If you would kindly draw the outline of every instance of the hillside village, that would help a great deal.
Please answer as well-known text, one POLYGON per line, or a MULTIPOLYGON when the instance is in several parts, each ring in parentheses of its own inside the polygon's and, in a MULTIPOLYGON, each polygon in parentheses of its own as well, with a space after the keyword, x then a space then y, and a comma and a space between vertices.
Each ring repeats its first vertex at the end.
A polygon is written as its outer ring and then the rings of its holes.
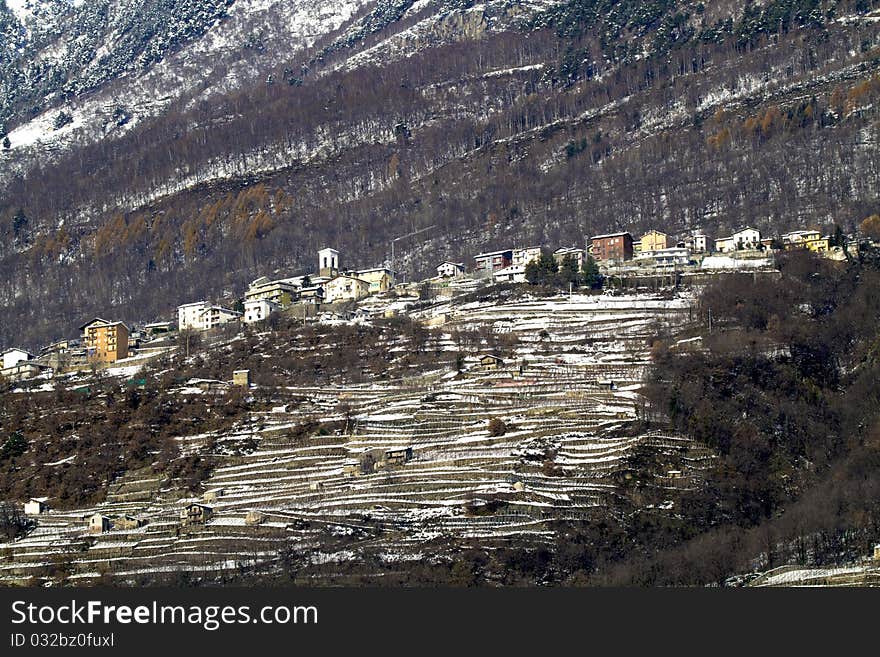
POLYGON ((252 282, 242 297, 227 307, 206 301, 187 302, 178 307, 176 320, 161 320, 138 325, 97 317, 78 328, 78 337, 61 339, 43 347, 37 355, 15 346, 4 350, 1 378, 13 382, 51 378, 57 373, 135 364, 139 360, 167 353, 169 336, 186 331, 209 331, 232 323, 257 324, 280 312, 292 313, 306 321, 328 318, 347 320, 365 319, 378 313, 391 316, 423 296, 449 296, 494 284, 518 284, 546 282, 528 268, 541 266, 565 273, 567 285, 601 287, 601 279, 611 288, 647 288, 699 281, 722 272, 773 270, 775 253, 801 248, 834 260, 844 260, 848 251, 857 252, 860 239, 841 234, 823 236, 818 230, 798 230, 775 237, 763 237, 758 229, 746 227, 728 236, 711 240, 700 230, 678 241, 655 229, 635 241, 629 231, 593 236, 586 248, 562 247, 552 250, 544 246, 502 249, 475 254, 471 268, 462 262, 443 261, 436 266, 436 277, 417 282, 399 282, 391 264, 360 270, 344 269, 339 252, 329 247, 317 253, 317 272, 273 280, 263 275, 252 282), (369 297, 386 298, 386 303, 360 304, 369 297))
MULTIPOLYGON (((660 340, 670 352, 700 351, 701 339, 694 331, 696 290, 740 272, 774 281, 778 253, 804 250, 832 260, 849 258, 871 243, 859 239, 823 237, 803 231, 768 240, 752 229, 746 229, 712 242, 700 233, 677 243, 655 230, 634 241, 628 232, 595 236, 587 249, 530 247, 478 253, 470 267, 460 262, 439 262, 435 278, 398 283, 390 266, 350 272, 335 249, 320 250, 314 273, 288 278, 254 280, 241 298, 228 303, 182 303, 175 318, 131 328, 125 322, 97 318, 79 327, 80 339, 57 341, 37 357, 23 350, 7 350, 3 365, 13 395, 43 394, 65 388, 103 406, 98 376, 117 378, 129 390, 145 389, 148 379, 167 378, 169 399, 199 400, 209 414, 226 412, 229 418, 206 429, 183 416, 170 435, 180 463, 212 462, 187 484, 150 464, 104 482, 108 492, 95 503, 56 506, 56 500, 32 486, 22 503, 24 534, 0 546, 0 582, 14 584, 172 581, 182 573, 202 581, 282 571, 296 561, 309 582, 344 583, 357 562, 373 577, 407 577, 429 551, 441 563, 474 542, 499 549, 542 549, 560 540, 561 523, 582 522, 601 510, 621 508, 664 519, 698 492, 717 457, 703 445, 655 420, 643 391, 660 340), (272 377, 283 386, 256 382, 249 362, 280 362, 290 353, 321 355, 325 364, 343 356, 346 327, 389 327, 403 319, 426 333, 403 327, 377 339, 391 360, 383 367, 364 360, 356 368, 363 376, 272 377), (194 366, 221 376, 171 376, 174 369, 194 366)), ((880 571, 880 545, 860 566, 818 571, 756 563, 755 585, 847 581, 874 583, 880 571)), ((43 469, 76 467, 77 454, 61 450, 43 469)), ((768 355, 781 348, 767 343, 768 355)))
POLYGON ((880 586, 880 168, 880 11, 878 0, 616 3, 588 0, 382 1, 185 0, 166 2, 0 1, 0 233, 0 299, 0 586, 664 586, 880 586))

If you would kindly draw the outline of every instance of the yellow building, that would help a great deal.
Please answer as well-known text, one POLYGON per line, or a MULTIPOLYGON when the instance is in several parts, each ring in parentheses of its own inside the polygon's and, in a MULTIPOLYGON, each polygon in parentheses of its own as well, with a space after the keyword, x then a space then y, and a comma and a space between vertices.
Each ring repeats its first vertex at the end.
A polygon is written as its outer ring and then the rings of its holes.
POLYGON ((815 238, 807 239, 803 242, 807 249, 815 253, 826 253, 830 251, 830 238, 826 237, 817 237, 815 238))
POLYGON ((640 244, 640 252, 652 252, 668 248, 668 236, 660 231, 652 230, 641 237, 640 244))
POLYGON ((233 372, 233 385, 242 387, 249 388, 251 383, 250 370, 237 370, 233 372))
POLYGON ((333 303, 351 301, 356 301, 369 295, 371 286, 370 282, 350 276, 340 275, 323 285, 325 295, 324 300, 328 303, 333 303))
POLYGON ((370 294, 382 293, 391 289, 394 284, 394 277, 391 271, 384 267, 355 271, 355 277, 368 283, 370 294))
POLYGON ((502 368, 504 365, 503 359, 493 354, 486 354, 478 356, 482 368, 488 370, 493 370, 502 368))
POLYGON ((821 233, 817 230, 802 230, 800 231, 793 231, 782 235, 782 239, 783 245, 786 250, 808 247, 808 242, 821 238, 821 233))
POLYGON ((110 322, 97 317, 96 319, 81 327, 83 338, 83 345, 89 358, 100 363, 111 363, 128 357, 129 339, 130 330, 123 322, 110 322))

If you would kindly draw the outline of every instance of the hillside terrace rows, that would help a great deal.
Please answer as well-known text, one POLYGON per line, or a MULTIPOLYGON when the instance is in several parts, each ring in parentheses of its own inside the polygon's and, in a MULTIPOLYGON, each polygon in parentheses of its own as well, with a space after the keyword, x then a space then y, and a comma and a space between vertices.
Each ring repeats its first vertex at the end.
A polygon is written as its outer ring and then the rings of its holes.
MULTIPOLYGON (((24 539, 0 547, 0 582, 31 583, 67 576, 86 583, 102 576, 134 580, 145 572, 221 573, 259 564, 269 568, 286 545, 330 561, 357 558, 359 549, 382 549, 401 559, 419 559, 421 542, 440 536, 454 544, 470 541, 553 541, 552 520, 589 520, 591 510, 613 504, 619 494, 615 478, 635 449, 644 444, 684 465, 683 485, 694 485, 711 456, 685 439, 655 431, 632 435, 627 429, 635 418, 639 384, 649 364, 645 346, 658 321, 674 326, 688 319, 688 302, 660 300, 625 311, 625 299, 612 303, 627 322, 627 340, 612 340, 604 303, 595 315, 593 304, 529 303, 491 309, 481 306, 459 312, 453 324, 478 326, 500 316, 515 317, 509 328, 523 338, 534 333, 541 312, 549 350, 537 355, 523 339, 500 369, 488 370, 475 365, 453 376, 439 374, 424 384, 287 387, 279 394, 294 401, 248 417, 236 430, 217 437, 219 445, 257 444, 253 451, 224 451, 203 488, 217 497, 207 501, 214 513, 205 524, 182 525, 179 510, 200 498, 168 487, 157 474, 146 471, 130 472, 114 484, 105 502, 93 508, 40 515, 37 528, 24 539), (144 527, 88 535, 85 518, 96 511, 112 518, 127 514, 146 520, 144 527), (363 454, 412 449, 411 458, 372 470, 363 464, 363 454), (502 435, 490 435, 487 421, 496 416, 508 425, 502 435), (571 354, 569 339, 603 338, 571 354), (305 437, 297 428, 317 420, 318 428, 305 437), (349 427, 341 410, 342 403, 348 405, 349 427)), ((203 445, 207 436, 180 436, 182 444, 203 445)))
POLYGON ((811 568, 789 565, 776 568, 764 573, 750 582, 748 586, 757 587, 782 587, 803 586, 807 587, 824 586, 852 586, 857 587, 876 586, 880 585, 880 565, 876 563, 834 568, 811 568))

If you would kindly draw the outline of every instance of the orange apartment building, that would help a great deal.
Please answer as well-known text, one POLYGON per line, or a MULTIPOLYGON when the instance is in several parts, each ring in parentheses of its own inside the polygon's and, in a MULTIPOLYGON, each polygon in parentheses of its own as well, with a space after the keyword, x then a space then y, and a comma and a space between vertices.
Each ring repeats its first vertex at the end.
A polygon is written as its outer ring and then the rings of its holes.
POLYGON ((111 363, 128 357, 129 339, 130 330, 123 322, 110 322, 97 317, 96 319, 81 327, 83 338, 83 344, 88 358, 101 363, 111 363))

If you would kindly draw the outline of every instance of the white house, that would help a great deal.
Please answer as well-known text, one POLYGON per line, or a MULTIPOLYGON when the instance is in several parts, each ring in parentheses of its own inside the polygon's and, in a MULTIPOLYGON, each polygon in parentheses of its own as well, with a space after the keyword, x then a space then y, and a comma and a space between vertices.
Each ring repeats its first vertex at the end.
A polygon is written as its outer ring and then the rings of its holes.
POLYGON ((273 301, 266 299, 257 299, 244 302, 244 314, 242 319, 245 323, 250 324, 262 321, 269 317, 273 313, 281 310, 281 306, 273 301))
POLYGON ((578 270, 583 268, 586 256, 586 252, 584 249, 573 247, 561 247, 552 254, 558 265, 562 266, 563 260, 567 257, 571 257, 576 261, 578 270))
POLYGON ((95 513, 89 517, 88 526, 88 531, 91 533, 103 533, 109 531, 112 526, 112 522, 110 518, 99 513, 95 513))
POLYGON ((265 277, 261 277, 252 282, 245 293, 245 301, 255 301, 265 299, 281 306, 286 307, 292 303, 296 296, 298 286, 287 280, 279 280, 273 281, 265 277))
POLYGON ((50 368, 45 364, 35 361, 35 356, 25 350, 17 348, 13 348, 6 351, 2 354, 3 359, 2 362, 3 366, 0 372, 0 376, 7 381, 23 381, 37 377, 46 370, 50 368))
POLYGON ((44 497, 39 498, 30 498, 30 500, 24 504, 24 513, 30 516, 39 515, 48 511, 49 507, 47 503, 48 498, 44 497))
POLYGON ((646 251, 641 253, 636 257, 636 261, 653 261, 653 264, 659 267, 669 267, 681 265, 688 265, 690 262, 690 253, 687 248, 675 247, 662 249, 652 251, 646 251))
POLYGON ((178 307, 178 329, 182 331, 189 329, 201 329, 200 316, 209 306, 206 301, 201 301, 182 305, 178 307))
POLYGON ((25 350, 17 348, 11 348, 2 353, 3 361, 2 369, 6 370, 17 367, 22 362, 32 360, 35 356, 25 350))
POLYGON ((325 302, 332 303, 350 301, 356 301, 369 295, 371 286, 370 282, 364 280, 353 276, 344 275, 340 275, 323 285, 325 302))
POLYGON ((761 242, 761 234, 759 230, 750 227, 746 227, 736 232, 731 236, 736 250, 756 249, 761 242))
POLYGON ((753 250, 758 248, 761 243, 761 234, 759 230, 750 227, 746 227, 734 233, 729 237, 720 238, 715 240, 715 251, 720 252, 727 252, 741 250, 753 250))
POLYGON ((218 306, 209 306, 199 315, 198 326, 201 330, 209 330, 228 323, 239 320, 243 314, 238 312, 218 306))
POLYGON ((684 241, 684 246, 694 253, 705 253, 708 249, 708 239, 706 235, 700 231, 694 233, 684 241))
POLYGON ((534 246, 532 247, 514 249, 512 252, 512 259, 511 264, 514 266, 523 266, 523 267, 533 261, 537 261, 542 256, 542 247, 538 246, 534 246))
POLYGON ((493 273, 493 279, 495 283, 522 283, 526 282, 525 270, 527 266, 523 265, 513 265, 497 271, 493 273))
POLYGON ((465 265, 462 263, 457 263, 449 261, 445 261, 437 266, 437 273, 440 278, 457 278, 465 273, 465 265))
POLYGON ((51 376, 51 369, 46 365, 37 363, 36 361, 22 361, 10 368, 4 369, 0 373, 5 380, 12 381, 23 381, 35 378, 47 370, 51 376))

